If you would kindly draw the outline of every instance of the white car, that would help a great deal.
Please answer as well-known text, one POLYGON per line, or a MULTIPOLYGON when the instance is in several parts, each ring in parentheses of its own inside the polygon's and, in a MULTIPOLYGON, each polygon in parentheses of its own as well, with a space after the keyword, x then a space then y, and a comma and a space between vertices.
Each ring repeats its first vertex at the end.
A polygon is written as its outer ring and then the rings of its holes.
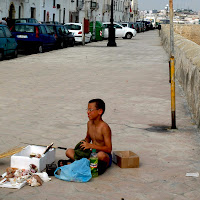
MULTIPOLYGON (((75 39, 75 42, 80 43, 82 42, 83 32, 82 28, 82 24, 80 23, 66 23, 64 26, 72 33, 75 39)), ((87 43, 91 41, 92 34, 89 32, 90 33, 86 33, 85 36, 85 43, 87 43)))
MULTIPOLYGON (((113 25, 114 23, 115 33, 115 37, 119 37, 120 39, 120 37, 126 39, 131 39, 131 38, 136 36, 137 33, 136 30, 128 27, 123 27, 123 26, 119 24, 114 22, 113 25)), ((108 38, 109 32, 109 30, 110 22, 105 22, 103 23, 104 33, 104 38, 108 38)))

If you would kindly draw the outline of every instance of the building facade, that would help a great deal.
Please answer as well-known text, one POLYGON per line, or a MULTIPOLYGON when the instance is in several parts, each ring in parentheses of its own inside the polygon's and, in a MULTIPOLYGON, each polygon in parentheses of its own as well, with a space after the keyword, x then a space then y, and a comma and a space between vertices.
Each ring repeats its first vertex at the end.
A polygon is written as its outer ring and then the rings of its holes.
MULTIPOLYGON (((41 22, 53 21, 57 21, 61 23, 74 22, 82 22, 84 17, 91 21, 93 20, 105 22, 110 21, 111 13, 111 0, 0 0, 0 19, 4 18, 4 17, 12 19, 23 18, 34 18, 41 22)), ((125 21, 130 21, 130 0, 113 0, 114 20, 118 22, 125 21)))
POLYGON ((136 22, 139 18, 138 4, 138 0, 131 0, 130 3, 130 21, 132 22, 136 22))

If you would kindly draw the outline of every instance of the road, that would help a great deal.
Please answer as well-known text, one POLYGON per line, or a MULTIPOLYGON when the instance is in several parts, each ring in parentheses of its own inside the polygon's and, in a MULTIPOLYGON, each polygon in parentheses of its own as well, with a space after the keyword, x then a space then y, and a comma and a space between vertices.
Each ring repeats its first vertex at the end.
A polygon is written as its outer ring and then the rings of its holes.
MULTIPOLYGON (((171 130, 170 91, 168 68, 168 57, 161 44, 157 30, 139 34, 134 38, 130 40, 116 39, 117 47, 107 47, 107 41, 95 42, 86 45, 63 49, 40 54, 35 54, 4 61, 0 63, 0 89, 1 93, 0 100, 0 134, 0 153, 16 146, 27 146, 23 143, 48 144, 54 142, 56 146, 74 147, 79 141, 85 137, 87 118, 86 110, 88 101, 93 98, 102 98, 106 104, 106 109, 103 119, 110 125, 112 132, 113 151, 118 150, 130 150, 138 154, 140 158, 140 167, 136 169, 122 169, 114 164, 102 175, 86 183, 70 183, 59 180, 53 177, 51 182, 45 183, 40 187, 34 188, 27 186, 19 190, 0 189, 0 199, 10 200, 33 199, 94 199, 119 200, 123 199, 156 200, 160 199, 171 200, 198 200, 200 192, 199 186, 200 182, 199 178, 185 177, 186 172, 200 172, 199 158, 200 142, 199 132, 192 119, 183 93, 177 82, 176 87, 177 130, 171 130)), ((2 174, 9 165, 10 158, 0 159, 0 171, 2 174)), ((64 151, 56 150, 56 162, 64 156, 64 151)))

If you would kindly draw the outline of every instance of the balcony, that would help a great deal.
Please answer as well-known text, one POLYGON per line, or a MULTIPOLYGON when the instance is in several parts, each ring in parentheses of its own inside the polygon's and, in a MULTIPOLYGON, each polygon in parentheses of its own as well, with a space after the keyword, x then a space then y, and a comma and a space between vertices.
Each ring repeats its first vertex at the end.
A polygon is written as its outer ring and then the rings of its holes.
POLYGON ((130 2, 129 1, 125 1, 124 4, 124 8, 127 9, 130 7, 130 2))
POLYGON ((92 10, 98 9, 99 8, 99 4, 96 2, 91 1, 90 8, 92 10))
POLYGON ((78 10, 82 10, 82 9, 84 5, 84 1, 82 0, 78 0, 77 2, 76 9, 78 10))
POLYGON ((103 13, 111 11, 111 5, 107 4, 104 4, 103 9, 103 13))

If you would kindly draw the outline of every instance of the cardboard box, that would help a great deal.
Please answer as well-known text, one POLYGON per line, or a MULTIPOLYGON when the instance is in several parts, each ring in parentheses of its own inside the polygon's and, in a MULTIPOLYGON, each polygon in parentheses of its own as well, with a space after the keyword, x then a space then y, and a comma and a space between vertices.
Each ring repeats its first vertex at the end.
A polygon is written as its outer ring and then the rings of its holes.
POLYGON ((11 156, 11 167, 15 168, 24 169, 30 169, 29 165, 32 164, 36 165, 38 169, 38 172, 40 172, 46 168, 46 164, 50 164, 54 162, 55 160, 55 149, 53 148, 50 149, 47 153, 43 154, 46 149, 46 147, 31 145, 29 145, 20 152, 15 154, 11 156), (30 155, 31 153, 40 154, 43 156, 40 158, 32 157, 31 159, 30 155))
POLYGON ((121 168, 138 168, 139 166, 139 156, 133 152, 131 151, 113 151, 113 162, 119 166, 121 168))

